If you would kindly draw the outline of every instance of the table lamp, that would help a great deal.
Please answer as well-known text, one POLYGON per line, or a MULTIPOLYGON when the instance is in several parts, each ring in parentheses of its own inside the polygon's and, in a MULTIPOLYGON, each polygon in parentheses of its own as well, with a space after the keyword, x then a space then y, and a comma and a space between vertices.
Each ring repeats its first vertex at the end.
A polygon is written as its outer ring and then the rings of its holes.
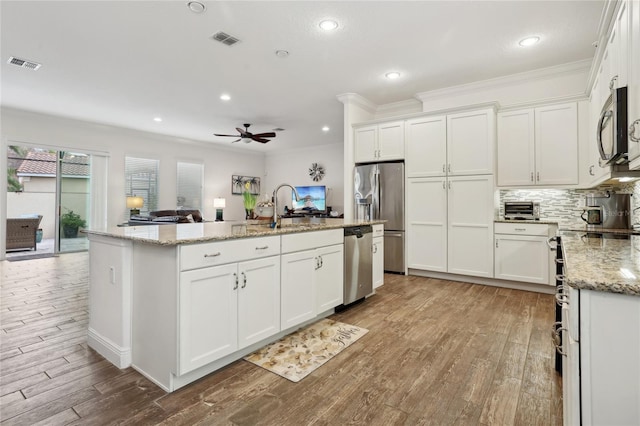
POLYGON ((223 221, 223 210, 226 206, 226 202, 224 198, 214 198, 213 205, 213 206, 216 210, 216 217, 215 221, 223 221))
POLYGON ((130 214, 131 216, 135 215, 140 214, 140 209, 143 205, 143 198, 138 196, 128 196, 126 200, 126 205, 130 210, 130 214))

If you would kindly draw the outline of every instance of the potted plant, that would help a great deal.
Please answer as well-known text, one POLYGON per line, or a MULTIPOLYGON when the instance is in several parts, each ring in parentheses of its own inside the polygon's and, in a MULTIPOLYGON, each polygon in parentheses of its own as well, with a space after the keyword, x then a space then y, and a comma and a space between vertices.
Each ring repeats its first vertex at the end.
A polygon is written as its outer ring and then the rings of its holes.
POLYGON ((86 221, 81 218, 79 214, 75 213, 71 210, 60 216, 60 224, 62 228, 64 237, 67 238, 76 238, 80 227, 86 227, 86 221))

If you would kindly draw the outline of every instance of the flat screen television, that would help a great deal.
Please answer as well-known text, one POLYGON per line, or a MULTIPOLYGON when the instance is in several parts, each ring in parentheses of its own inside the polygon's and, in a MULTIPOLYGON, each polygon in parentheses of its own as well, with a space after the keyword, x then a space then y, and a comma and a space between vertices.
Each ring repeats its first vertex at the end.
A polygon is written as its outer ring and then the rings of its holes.
POLYGON ((297 212, 307 212, 311 213, 320 212, 326 212, 326 186, 295 186, 300 199, 299 201, 295 201, 295 195, 292 190, 292 203, 293 209, 297 212))

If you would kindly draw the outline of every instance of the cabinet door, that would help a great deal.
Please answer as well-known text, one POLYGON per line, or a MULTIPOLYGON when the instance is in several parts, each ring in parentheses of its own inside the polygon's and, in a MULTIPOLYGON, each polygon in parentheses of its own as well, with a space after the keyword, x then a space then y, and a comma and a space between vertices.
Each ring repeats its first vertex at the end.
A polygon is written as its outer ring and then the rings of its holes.
POLYGON ((344 277, 344 246, 342 244, 319 248, 316 252, 319 261, 319 265, 316 271, 317 276, 316 281, 316 303, 317 307, 316 312, 319 314, 335 307, 343 303, 344 277))
POLYGON ((266 258, 240 263, 238 267, 239 276, 238 305, 238 339, 239 349, 243 348, 280 332, 280 256, 274 256, 266 258))
POLYGON ((494 143, 495 135, 495 115, 492 109, 456 114, 447 116, 447 156, 448 160, 447 169, 450 175, 470 175, 493 174, 494 143))
POLYGON ((354 129, 354 159, 356 163, 373 161, 377 161, 377 126, 373 125, 354 129))
POLYGON ((446 116, 438 116, 436 117, 426 117, 413 119, 406 122, 406 158, 405 162, 408 178, 419 177, 442 176, 446 174, 446 116))
POLYGON ((315 282, 316 278, 317 258, 315 249, 282 255, 281 259, 281 330, 286 330, 316 316, 315 282))
POLYGON ((373 251, 372 266, 373 288, 374 290, 384 284, 384 237, 374 237, 373 240, 373 251))
POLYGON ((546 107, 536 108, 535 115, 536 161, 536 183, 541 185, 562 184, 578 184, 578 137, 577 106, 575 102, 566 104, 553 105, 546 107))
POLYGON ((529 109, 498 113, 497 159, 497 180, 499 186, 513 186, 534 185, 535 157, 534 110, 529 109))
POLYGON ((466 177, 449 177, 450 186, 448 193, 448 272, 465 275, 488 277, 493 277, 493 225, 494 209, 493 176, 470 176, 466 177))
POLYGON ((382 161, 404 159, 404 121, 396 121, 398 122, 385 123, 378 125, 378 160, 382 161))
MULTIPOLYGON (((633 137, 637 140, 640 140, 640 1, 630 1, 628 5, 629 9, 629 32, 628 61, 629 71, 627 76, 628 90, 628 116, 629 128, 635 124, 633 137)), ((630 167, 636 170, 640 169, 640 142, 635 142, 630 136, 629 141, 629 157, 632 162, 630 167)))
POLYGON ((518 235, 495 234, 495 278, 548 285, 553 283, 549 283, 549 250, 546 241, 547 237, 541 237, 518 235))
POLYGON ((179 374, 183 374, 223 357, 237 350, 238 346, 237 311, 237 264, 231 264, 183 272, 180 275, 179 308, 179 374))
POLYGON ((408 242, 408 268, 446 272, 447 268, 447 201, 446 178, 441 178, 420 178, 408 179, 407 202, 408 229, 406 235, 408 242))

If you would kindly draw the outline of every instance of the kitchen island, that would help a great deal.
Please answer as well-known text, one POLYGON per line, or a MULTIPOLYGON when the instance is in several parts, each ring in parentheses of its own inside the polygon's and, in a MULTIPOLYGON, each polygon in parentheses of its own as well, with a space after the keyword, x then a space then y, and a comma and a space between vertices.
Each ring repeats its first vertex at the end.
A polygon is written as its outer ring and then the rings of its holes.
POLYGON ((165 390, 170 392, 220 368, 308 323, 329 315, 343 302, 343 272, 344 268, 343 227, 372 224, 381 229, 383 221, 348 221, 341 219, 302 219, 295 222, 285 220, 275 229, 261 223, 215 222, 171 225, 150 225, 86 231, 90 241, 90 288, 88 345, 120 368, 133 367, 165 390))
POLYGON ((563 355, 563 375, 565 424, 640 424, 640 237, 627 230, 602 230, 597 232, 591 231, 562 231, 557 234, 561 239, 564 270, 563 285, 558 288, 556 298, 562 306, 562 325, 554 332, 562 337, 562 342, 558 349, 563 355))

